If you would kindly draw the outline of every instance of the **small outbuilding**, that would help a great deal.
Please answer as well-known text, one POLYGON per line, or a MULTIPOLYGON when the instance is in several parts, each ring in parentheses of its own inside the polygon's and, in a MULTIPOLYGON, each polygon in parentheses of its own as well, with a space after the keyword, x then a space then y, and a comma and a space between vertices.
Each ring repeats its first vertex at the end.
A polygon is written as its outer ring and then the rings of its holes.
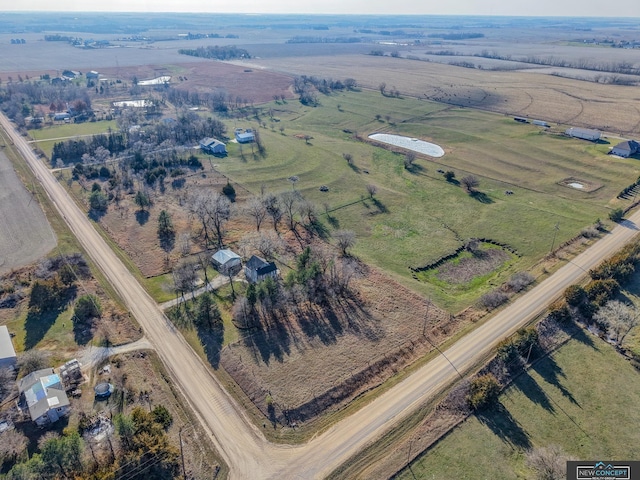
POLYGON ((99 78, 99 74, 97 71, 93 71, 93 70, 86 73, 86 78, 89 79, 97 79, 99 78))
POLYGON ((597 130, 573 127, 571 127, 565 131, 566 135, 571 137, 578 138, 591 141, 598 141, 601 137, 601 132, 597 130))
POLYGON ((223 249, 216 252, 212 257, 212 262, 215 268, 221 273, 227 275, 232 275, 238 273, 241 269, 242 264, 240 256, 234 252, 228 249, 223 249))
POLYGON ((252 143, 255 139, 255 135, 252 129, 248 129, 244 130, 240 128, 236 128, 234 132, 236 141, 239 143, 252 143))
POLYGON ((609 154, 611 154, 626 158, 636 154, 640 152, 640 143, 633 140, 622 142, 613 147, 609 154))
POLYGON ((14 368, 17 362, 17 358, 7 326, 0 326, 0 368, 14 368))
POLYGON ((254 255, 245 263, 245 275, 248 282, 253 283, 257 283, 264 280, 269 277, 273 278, 277 278, 278 274, 278 270, 274 262, 268 262, 260 257, 254 255))
POLYGON ((69 401, 59 376, 55 374, 53 368, 48 368, 33 372, 19 380, 18 384, 18 388, 20 395, 20 403, 21 408, 28 410, 31 419, 39 426, 44 426, 50 423, 54 423, 69 413, 70 407, 69 401))
POLYGON ((222 142, 216 139, 212 138, 204 138, 200 143, 200 147, 202 151, 213 154, 223 155, 227 155, 226 145, 222 142))

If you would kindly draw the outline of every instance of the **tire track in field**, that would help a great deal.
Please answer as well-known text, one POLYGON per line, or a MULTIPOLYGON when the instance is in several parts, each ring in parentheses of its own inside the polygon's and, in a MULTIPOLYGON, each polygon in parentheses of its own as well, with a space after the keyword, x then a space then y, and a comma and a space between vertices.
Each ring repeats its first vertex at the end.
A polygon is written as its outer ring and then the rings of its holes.
POLYGON ((572 98, 575 100, 578 100, 578 103, 580 107, 580 112, 575 115, 563 121, 566 123, 572 122, 582 115, 584 112, 584 105, 583 100, 585 100, 579 97, 569 94, 566 92, 556 88, 554 88, 550 89, 567 97, 572 98))
POLYGON ((522 90, 524 91, 520 91, 521 94, 525 94, 528 98, 529 99, 529 103, 524 107, 514 112, 515 114, 519 114, 520 112, 524 112, 532 106, 534 102, 533 96, 527 91, 522 90))

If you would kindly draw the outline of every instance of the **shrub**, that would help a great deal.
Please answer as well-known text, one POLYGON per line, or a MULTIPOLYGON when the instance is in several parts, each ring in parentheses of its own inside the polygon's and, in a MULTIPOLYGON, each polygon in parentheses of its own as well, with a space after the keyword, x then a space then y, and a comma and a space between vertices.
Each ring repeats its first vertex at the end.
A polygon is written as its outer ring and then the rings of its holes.
POLYGON ((496 290, 486 294, 481 297, 480 301, 483 306, 491 310, 496 308, 505 303, 508 299, 508 297, 505 293, 498 290, 496 290))
POLYGON ((583 303, 587 300, 587 295, 585 289, 578 285, 572 285, 566 288, 564 293, 564 297, 568 305, 573 307, 577 307, 583 303))
POLYGON ((611 299, 619 292, 620 286, 617 281, 610 279, 606 279, 604 280, 594 280, 586 286, 585 290, 589 300, 601 306, 611 299))
POLYGON ((550 308, 549 313, 549 317, 559 323, 566 323, 572 320, 571 312, 568 306, 565 302, 555 302, 550 308))
POLYGON ((618 223, 623 220, 624 216, 624 212, 621 208, 617 208, 609 213, 609 219, 617 223, 618 223))
POLYGON ((154 421, 162 426, 166 431, 170 427, 173 421, 173 417, 166 407, 162 405, 157 405, 151 412, 154 421))
POLYGON ((102 313, 102 309, 98 298, 93 295, 83 295, 77 300, 74 311, 74 316, 77 320, 81 321, 85 321, 92 318, 100 317, 102 313))
POLYGON ((236 192, 233 186, 228 182, 222 189, 222 193, 226 196, 231 198, 235 197, 236 192))
POLYGON ((516 292, 520 291, 529 285, 534 282, 535 278, 530 273, 526 272, 519 272, 514 274, 507 283, 507 285, 512 291, 516 292))
POLYGON ((489 406, 496 401, 501 389, 499 382, 493 374, 489 373, 475 378, 471 381, 469 394, 467 397, 467 401, 470 407, 475 410, 480 410, 489 406))
POLYGON ((450 170, 444 173, 444 178, 445 178, 447 182, 452 182, 455 178, 455 172, 454 172, 450 170))

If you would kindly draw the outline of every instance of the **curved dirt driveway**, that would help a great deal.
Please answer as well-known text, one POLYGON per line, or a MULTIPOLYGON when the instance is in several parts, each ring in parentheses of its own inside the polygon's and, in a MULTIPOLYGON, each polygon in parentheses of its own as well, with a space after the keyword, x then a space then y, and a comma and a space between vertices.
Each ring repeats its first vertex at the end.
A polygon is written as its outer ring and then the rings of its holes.
MULTIPOLYGON (((322 478, 413 410, 439 388, 455 379, 456 373, 441 355, 350 417, 342 421, 304 445, 296 446, 275 445, 266 441, 259 429, 252 425, 236 402, 227 394, 206 366, 187 344, 155 303, 127 270, 92 226, 87 217, 75 204, 43 163, 37 159, 24 139, 17 134, 4 116, 0 114, 0 123, 12 136, 16 144, 76 236, 119 293, 145 331, 146 336, 157 351, 177 385, 193 407, 221 455, 230 467, 232 479, 276 479, 280 480, 322 478)), ((631 240, 638 232, 636 224, 640 222, 639 211, 592 247, 513 303, 473 332, 460 340, 444 353, 461 371, 470 366, 482 355, 486 354, 496 342, 519 328, 599 262, 631 240)))

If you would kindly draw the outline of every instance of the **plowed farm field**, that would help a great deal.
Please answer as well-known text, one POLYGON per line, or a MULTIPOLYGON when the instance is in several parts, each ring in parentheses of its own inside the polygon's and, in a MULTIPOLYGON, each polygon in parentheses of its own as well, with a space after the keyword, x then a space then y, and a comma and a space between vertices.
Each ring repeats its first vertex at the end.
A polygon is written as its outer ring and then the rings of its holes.
POLYGON ((381 83, 386 83, 387 88, 395 87, 401 94, 458 106, 474 108, 512 115, 524 116, 559 124, 593 128, 619 134, 640 134, 640 110, 637 104, 640 97, 635 86, 607 85, 552 76, 547 74, 512 71, 488 71, 407 59, 366 55, 344 55, 332 57, 290 57, 248 60, 246 64, 296 75, 314 75, 329 78, 355 78, 361 87, 377 89, 381 83))
POLYGON ((27 190, 18 177, 5 153, 0 149, 0 274, 6 273, 12 269, 26 265, 43 256, 56 245, 56 239, 50 226, 36 198, 27 190))

